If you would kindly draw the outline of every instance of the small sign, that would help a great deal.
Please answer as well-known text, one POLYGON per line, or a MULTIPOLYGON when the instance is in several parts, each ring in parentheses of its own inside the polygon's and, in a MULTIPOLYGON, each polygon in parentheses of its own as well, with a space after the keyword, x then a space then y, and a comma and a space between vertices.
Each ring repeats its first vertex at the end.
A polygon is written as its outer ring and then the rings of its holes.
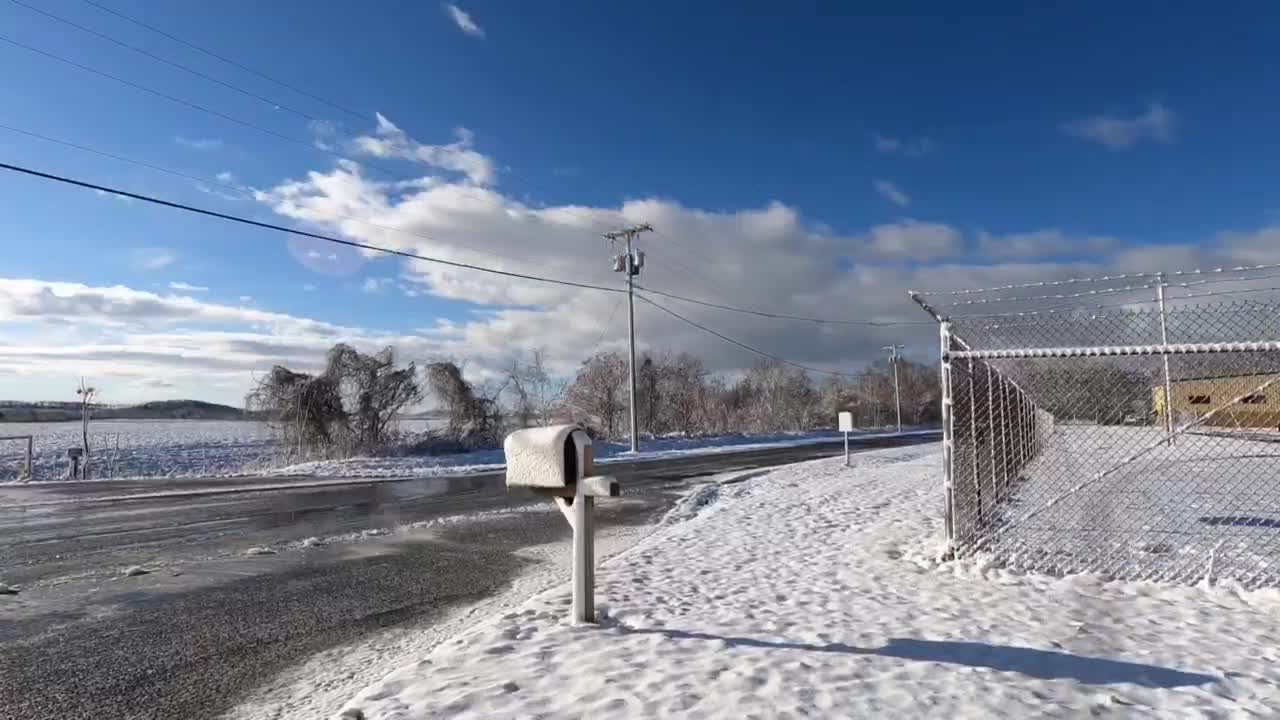
POLYGON ((852 412, 840 412, 838 415, 839 431, 844 432, 849 432, 853 431, 852 412))

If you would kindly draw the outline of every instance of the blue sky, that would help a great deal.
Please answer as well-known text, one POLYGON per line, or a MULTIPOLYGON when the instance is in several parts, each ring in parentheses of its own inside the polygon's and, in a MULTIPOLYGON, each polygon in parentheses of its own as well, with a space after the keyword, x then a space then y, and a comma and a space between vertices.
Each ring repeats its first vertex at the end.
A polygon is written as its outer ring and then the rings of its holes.
MULTIPOLYGON (((1153 4, 895 4, 892 8, 846 3, 464 3, 471 32, 442 4, 430 2, 159 3, 100 0, 105 5, 357 111, 364 121, 184 47, 78 0, 22 1, 334 124, 326 134, 305 118, 204 81, 9 2, 0 7, 0 35, 293 137, 322 143, 363 167, 342 192, 360 192, 361 204, 318 186, 306 188, 310 212, 282 207, 273 189, 308 172, 335 173, 336 158, 126 87, 0 41, 1 123, 193 174, 264 192, 257 197, 211 188, 0 130, 2 159, 214 208, 493 265, 615 284, 598 231, 624 219, 651 220, 665 233, 647 246, 663 267, 648 268, 651 285, 751 306, 920 320, 901 294, 907 283, 951 284, 1051 274, 1076 266, 1157 268, 1206 258, 1252 259, 1266 252, 1280 197, 1271 177, 1280 160, 1275 134, 1273 7, 1258 3, 1180 9, 1153 4), (393 187, 371 164, 404 179, 435 178, 431 198, 393 187), (338 206, 349 217, 410 229, 395 239, 326 214, 338 206), (455 171, 461 161, 483 163, 491 178, 455 171), (557 226, 550 212, 573 206, 557 226)), ((61 394, 78 366, 100 376, 119 400, 190 394, 235 402, 251 370, 293 360, 322 339, 399 340, 415 354, 475 355, 478 370, 542 342, 559 343, 566 369, 589 349, 615 342, 614 298, 508 287, 492 290, 418 271, 390 258, 373 259, 1 173, 2 278, 76 284, 49 290, 54 297, 86 297, 54 311, 31 301, 39 286, 23 285, 1 303, 0 397, 41 397, 61 394), (140 297, 100 292, 114 288, 327 323, 325 334, 229 310, 138 316, 140 297), (229 337, 279 347, 219 365, 229 337), (173 346, 133 365, 129 348, 164 345, 173 346)), ((715 315, 700 317, 757 344, 832 368, 853 369, 873 355, 879 336, 836 336, 715 315)), ((699 351, 718 369, 741 367, 752 359, 649 316, 653 347, 699 351)), ((904 329, 918 355, 930 347, 926 330, 904 329)))

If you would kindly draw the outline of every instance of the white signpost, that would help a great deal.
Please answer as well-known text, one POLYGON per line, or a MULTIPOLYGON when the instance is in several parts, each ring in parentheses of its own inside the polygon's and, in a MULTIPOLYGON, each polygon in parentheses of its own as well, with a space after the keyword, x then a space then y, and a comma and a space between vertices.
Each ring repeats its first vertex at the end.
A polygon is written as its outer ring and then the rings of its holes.
POLYGON ((504 442, 507 487, 523 487, 552 498, 573 530, 573 559, 572 580, 574 621, 581 623, 594 623, 594 497, 619 497, 621 488, 616 478, 593 475, 593 452, 590 438, 585 431, 574 424, 519 430, 508 435, 504 442))
POLYGON ((853 430, 852 413, 847 412, 839 412, 838 417, 839 430, 844 434, 844 443, 845 467, 849 466, 849 433, 853 430))

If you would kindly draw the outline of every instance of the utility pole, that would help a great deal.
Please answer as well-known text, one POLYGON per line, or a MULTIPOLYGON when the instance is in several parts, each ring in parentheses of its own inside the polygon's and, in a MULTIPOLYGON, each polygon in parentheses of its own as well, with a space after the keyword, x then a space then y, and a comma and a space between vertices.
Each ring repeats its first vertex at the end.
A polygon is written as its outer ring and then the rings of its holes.
POLYGON ((630 427, 631 452, 637 452, 639 448, 638 437, 638 421, 634 313, 634 277, 638 276, 644 264, 644 252, 634 250, 634 240, 642 232, 654 230, 648 223, 644 223, 604 233, 604 237, 612 243, 625 239, 626 249, 625 255, 614 255, 614 272, 625 272, 628 298, 629 367, 630 427))
POLYGON ((901 434, 902 430, 901 407, 899 388, 898 365, 898 350, 906 347, 901 344, 884 346, 883 349, 888 350, 890 354, 890 361, 892 368, 896 409, 897 429, 897 433, 901 434))

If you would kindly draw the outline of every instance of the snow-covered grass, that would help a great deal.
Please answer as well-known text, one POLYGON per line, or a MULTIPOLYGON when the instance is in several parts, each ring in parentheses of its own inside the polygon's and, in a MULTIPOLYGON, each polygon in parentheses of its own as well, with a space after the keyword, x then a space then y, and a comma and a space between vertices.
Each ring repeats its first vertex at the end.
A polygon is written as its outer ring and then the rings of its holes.
MULTIPOLYGON (((92 474, 96 477, 113 477, 219 475, 234 473, 255 464, 268 464, 275 453, 268 427, 256 422, 197 420, 102 420, 90 424, 90 444, 93 454, 92 474)), ((55 480, 64 478, 67 471, 66 449, 81 446, 81 426, 78 421, 53 423, 7 423, 0 425, 0 435, 33 435, 33 472, 36 480, 55 480)), ((21 442, 0 442, 0 480, 13 480, 24 459, 25 447, 21 442)))
POLYGON ((940 530, 940 460, 937 445, 860 454, 849 470, 837 459, 794 465, 739 483, 699 489, 661 529, 599 568, 597 598, 604 617, 599 627, 568 624, 568 584, 538 595, 462 633, 357 694, 344 709, 371 720, 441 717, 662 717, 715 718, 831 716, 848 717, 1266 717, 1280 706, 1280 594, 1265 591, 1109 582, 1097 576, 1019 575, 975 561, 936 562, 940 530))
MULTIPOLYGON (((270 429, 263 423, 244 421, 176 420, 108 420, 92 422, 93 478, 212 477, 249 474, 314 476, 320 478, 377 478, 426 477, 498 470, 504 461, 501 449, 452 454, 364 457, 291 463, 273 440, 270 429)), ((787 433, 645 439, 641 453, 631 455, 628 444, 597 441, 597 457, 603 462, 623 460, 652 460, 689 454, 726 452, 825 442, 840 439, 840 434, 830 431, 787 433)), ((0 435, 34 435, 33 469, 36 481, 64 480, 67 472, 66 449, 81 445, 79 422, 0 424, 0 435)), ((25 444, 0 441, 0 482, 16 480, 24 461, 25 444)), ((428 429, 430 420, 403 420, 398 428, 401 433, 415 433, 428 429)))
MULTIPOLYGON (((272 469, 269 474, 288 475, 312 475, 324 477, 429 477, 449 473, 488 472, 500 469, 504 461, 502 449, 495 449, 447 455, 388 457, 363 457, 307 462, 272 469)), ((650 438, 642 441, 640 453, 630 453, 629 444, 597 440, 593 445, 597 461, 602 463, 654 460, 697 454, 712 454, 831 442, 842 439, 841 433, 826 430, 807 432, 763 434, 740 434, 719 436, 650 438)), ((871 437, 896 434, 892 431, 856 431, 851 437, 871 437)), ((904 428, 904 434, 937 432, 931 429, 904 428)))
POLYGON ((1088 571, 1135 579, 1197 581, 1207 575, 1212 564, 1214 576, 1246 582, 1273 581, 1280 576, 1276 547, 1280 534, 1280 444, 1255 440, 1251 435, 1185 434, 1171 447, 1164 444, 1161 429, 1153 427, 1058 425, 1043 451, 1023 470, 1024 481, 1016 484, 1012 503, 1002 511, 1001 519, 1008 523, 990 548, 1018 567, 1057 574, 1088 571), (1124 462, 1148 446, 1154 449, 1131 463, 1124 462), (1097 481, 1092 479, 1118 465, 1116 472, 1097 481))

